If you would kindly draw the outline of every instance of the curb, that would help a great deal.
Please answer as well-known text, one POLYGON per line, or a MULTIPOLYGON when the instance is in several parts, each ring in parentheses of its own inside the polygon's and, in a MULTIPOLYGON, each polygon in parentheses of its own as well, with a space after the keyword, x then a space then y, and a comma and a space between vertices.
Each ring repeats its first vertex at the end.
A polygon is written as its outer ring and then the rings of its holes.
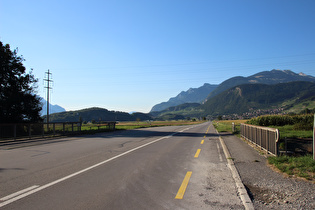
POLYGON ((252 202, 243 183, 242 182, 239 174, 232 159, 231 160, 231 156, 227 147, 219 133, 217 132, 219 136, 219 139, 221 144, 230 169, 237 188, 237 190, 240 196, 242 202, 246 210, 254 210, 254 207, 252 202))

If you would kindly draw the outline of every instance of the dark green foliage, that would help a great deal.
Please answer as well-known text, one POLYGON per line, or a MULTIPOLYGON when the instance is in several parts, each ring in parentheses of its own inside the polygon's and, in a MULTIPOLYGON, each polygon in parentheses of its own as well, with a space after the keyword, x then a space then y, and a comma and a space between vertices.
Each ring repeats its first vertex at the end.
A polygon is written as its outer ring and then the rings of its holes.
POLYGON ((313 123, 299 122, 301 123, 298 123, 294 124, 293 129, 296 130, 307 130, 305 131, 312 130, 313 128, 313 123))
POLYGON ((165 114, 161 116, 159 116, 158 120, 170 121, 171 120, 184 120, 185 118, 184 116, 175 114, 165 114))
POLYGON ((314 115, 312 114, 309 114, 305 115, 273 115, 263 116, 257 117, 252 119, 247 122, 249 124, 261 126, 277 126, 294 125, 293 129, 296 130, 312 130, 314 121, 314 115))
POLYGON ((0 123, 10 123, 33 122, 37 122, 41 121, 40 114, 41 109, 40 98, 34 93, 36 88, 35 84, 37 81, 31 73, 27 74, 25 68, 23 64, 24 59, 17 55, 17 50, 11 51, 8 44, 4 45, 0 40, 0 107, 0 123))
MULTIPOLYGON (((315 114, 315 108, 313 109, 309 109, 307 108, 303 110, 298 114, 315 114)), ((314 100, 315 102, 315 99, 314 100)))
POLYGON ((152 117, 150 115, 138 112, 131 114, 132 117, 138 121, 143 121, 152 120, 152 117))
POLYGON ((193 110, 193 109, 198 107, 201 105, 198 103, 184 103, 186 104, 177 105, 179 106, 170 107, 164 110, 165 111, 176 111, 189 110, 193 110))
POLYGON ((101 108, 97 108, 93 107, 95 108, 84 109, 76 111, 70 111, 66 112, 56 113, 50 115, 50 121, 53 122, 76 122, 81 120, 84 121, 90 121, 93 123, 99 123, 107 121, 134 121, 138 118, 141 120, 147 120, 152 119, 149 115, 141 113, 135 113, 131 115, 129 113, 116 111, 110 111, 106 109, 101 108))
POLYGON ((198 103, 186 103, 174 107, 170 107, 162 111, 158 112, 150 112, 150 114, 156 118, 158 120, 166 120, 165 117, 162 116, 167 115, 170 116, 166 119, 169 120, 174 120, 191 117, 203 117, 203 110, 200 109, 200 104, 198 103), (175 118, 168 118, 172 116, 175 118))

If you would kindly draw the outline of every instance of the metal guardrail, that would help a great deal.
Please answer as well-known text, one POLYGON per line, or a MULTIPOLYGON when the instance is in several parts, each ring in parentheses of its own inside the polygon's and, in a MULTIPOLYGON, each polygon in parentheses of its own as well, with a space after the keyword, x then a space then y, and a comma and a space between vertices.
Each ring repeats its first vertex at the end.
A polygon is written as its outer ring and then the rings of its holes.
POLYGON ((241 124, 240 130, 241 134, 241 138, 242 137, 249 141, 253 143, 272 154, 277 156, 279 153, 278 145, 279 137, 279 131, 278 129, 259 126, 250 125, 246 124, 241 124))

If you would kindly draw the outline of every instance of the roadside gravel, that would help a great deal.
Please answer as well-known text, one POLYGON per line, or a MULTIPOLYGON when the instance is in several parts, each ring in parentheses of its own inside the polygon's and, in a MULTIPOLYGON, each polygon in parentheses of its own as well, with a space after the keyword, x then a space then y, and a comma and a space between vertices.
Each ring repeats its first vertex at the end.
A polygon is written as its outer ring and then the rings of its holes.
POLYGON ((245 186, 246 187, 251 198, 255 209, 315 209, 315 184, 310 182, 295 178, 291 178, 274 171, 267 165, 267 158, 261 154, 239 138, 229 133, 220 133, 220 134, 228 149, 239 173, 242 181, 245 186))

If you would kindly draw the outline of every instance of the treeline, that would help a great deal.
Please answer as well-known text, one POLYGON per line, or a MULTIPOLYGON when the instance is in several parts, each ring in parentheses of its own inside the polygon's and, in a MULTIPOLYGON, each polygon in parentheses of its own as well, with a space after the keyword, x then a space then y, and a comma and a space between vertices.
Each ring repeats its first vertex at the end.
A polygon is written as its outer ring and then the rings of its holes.
POLYGON ((152 117, 150 115, 142 113, 135 113, 131 114, 124 112, 114 111, 110 111, 106 109, 94 107, 93 108, 83 109, 81 110, 64 112, 51 114, 50 117, 50 122, 79 122, 77 121, 85 122, 100 123, 104 121, 131 121, 142 120, 140 121, 147 120, 152 120, 152 117))

